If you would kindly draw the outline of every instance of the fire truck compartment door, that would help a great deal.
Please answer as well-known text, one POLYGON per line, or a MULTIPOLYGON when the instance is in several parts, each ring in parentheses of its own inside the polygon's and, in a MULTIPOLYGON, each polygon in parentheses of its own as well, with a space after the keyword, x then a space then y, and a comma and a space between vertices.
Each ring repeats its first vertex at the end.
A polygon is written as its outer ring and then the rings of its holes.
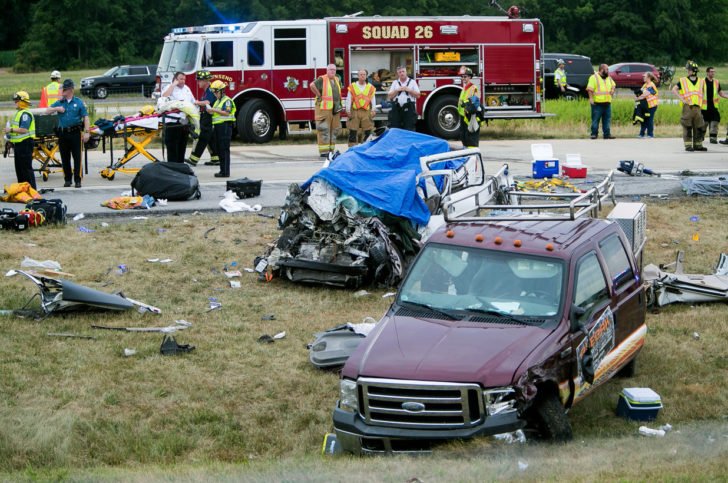
POLYGON ((531 84, 535 82, 535 45, 531 44, 525 45, 488 45, 484 46, 484 59, 485 79, 488 84, 531 84))

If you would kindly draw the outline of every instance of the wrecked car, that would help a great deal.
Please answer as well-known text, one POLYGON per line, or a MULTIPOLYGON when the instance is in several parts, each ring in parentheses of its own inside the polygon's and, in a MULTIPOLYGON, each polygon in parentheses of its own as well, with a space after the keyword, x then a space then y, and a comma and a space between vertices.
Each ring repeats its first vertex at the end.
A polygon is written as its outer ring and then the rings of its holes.
MULTIPOLYGON (((410 262, 419 251, 424 240, 442 220, 443 201, 451 199, 452 209, 459 209, 458 197, 472 188, 487 194, 482 188, 487 184, 481 154, 477 149, 450 152, 448 144, 442 139, 392 128, 376 139, 351 149, 333 160, 329 167, 323 168, 303 185, 292 184, 278 220, 282 234, 264 256, 256 259, 256 270, 283 277, 295 282, 313 283, 352 288, 364 285, 395 286, 401 281, 410 262)), ((506 167, 494 177, 499 185, 509 185, 506 167)))
POLYGON ((648 293, 648 303, 659 307, 676 302, 688 303, 696 303, 720 301, 724 302, 728 301, 728 254, 721 253, 713 274, 686 274, 683 265, 685 255, 684 251, 679 250, 675 262, 664 266, 647 265, 644 269, 644 278, 649 286, 648 293), (672 266, 675 270, 671 273, 664 270, 672 266))
MULTIPOLYGON (((603 182, 585 194, 575 194, 562 203, 545 202, 548 198, 506 206, 476 204, 476 210, 468 215, 450 214, 451 200, 444 201, 445 223, 427 241, 403 280, 395 300, 379 323, 350 356, 341 373, 339 398, 333 416, 336 439, 345 452, 360 454, 428 451, 437 442, 524 430, 529 436, 561 441, 572 439, 572 429, 565 411, 616 374, 631 375, 646 334, 646 300, 639 262, 643 239, 631 244, 617 220, 592 217, 606 199, 613 197, 612 173, 603 182)), ((509 193, 508 198, 519 197, 527 193, 509 193)))

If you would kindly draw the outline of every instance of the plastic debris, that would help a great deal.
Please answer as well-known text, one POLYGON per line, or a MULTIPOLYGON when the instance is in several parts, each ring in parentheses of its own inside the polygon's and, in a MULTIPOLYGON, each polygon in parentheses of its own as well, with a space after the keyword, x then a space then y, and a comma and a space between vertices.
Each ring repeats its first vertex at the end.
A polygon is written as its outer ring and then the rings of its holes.
POLYGON ((161 234, 167 231, 167 229, 163 228, 157 228, 157 230, 156 230, 158 234, 161 234))
POLYGON ((26 256, 21 262, 20 265, 21 268, 39 268, 52 270, 56 270, 60 271, 62 268, 59 262, 52 260, 39 261, 30 258, 26 256))
POLYGON ((241 288, 241 282, 236 280, 230 280, 229 283, 231 288, 235 288, 236 289, 241 288))
POLYGON ((135 216, 131 218, 134 220, 146 220, 149 218, 146 216, 135 216))
POLYGON ((672 431, 673 427, 668 423, 665 424, 659 428, 661 430, 667 433, 671 431, 672 431))
POLYGON ((242 275, 242 273, 238 270, 234 270, 232 271, 225 271, 224 273, 227 278, 232 278, 241 277, 242 275))
POLYGON ((100 226, 105 228, 110 226, 109 223, 105 222, 103 222, 100 224, 102 225, 100 226))
POLYGON ((11 277, 17 275, 17 271, 15 270, 10 270, 4 275, 7 277, 11 277))
POLYGON ((528 468, 529 464, 526 462, 522 460, 518 460, 518 468, 520 471, 524 471, 528 468))
POLYGON ((248 273, 254 273, 255 271, 254 269, 250 268, 246 268, 248 267, 244 268, 244 271, 248 273))
POLYGON ((79 232, 86 233, 91 233, 95 232, 95 230, 87 228, 86 226, 79 226, 78 229, 79 232))
POLYGON ((156 202, 157 205, 160 206, 167 206, 168 204, 168 200, 166 199, 157 199, 156 202))
POLYGON ((700 234, 697 232, 693 234, 692 239, 694 241, 700 241, 700 234))
POLYGON ((116 273, 120 275, 121 275, 125 274, 129 272, 129 270, 128 266, 124 264, 121 264, 117 266, 116 273))
POLYGON ((192 325, 192 323, 187 321, 183 319, 179 319, 181 320, 174 320, 175 324, 187 327, 191 327, 192 325))
POLYGON ((211 311, 221 309, 222 305, 222 303, 220 303, 216 297, 209 297, 208 299, 209 303, 209 307, 207 311, 211 311))
POLYGON ((173 260, 168 258, 164 259, 162 259, 158 262, 164 264, 173 262, 173 260))
POLYGON ((698 215, 694 215, 690 217, 690 221, 693 222, 698 222, 700 219, 698 215))
POLYGON ((134 355, 138 352, 134 349, 130 348, 125 348, 123 352, 123 353, 125 357, 129 357, 134 355))
POLYGON ((262 210, 262 205, 258 204, 251 206, 244 202, 239 200, 239 199, 235 193, 231 191, 226 191, 223 199, 220 201, 219 206, 228 213, 239 212, 257 212, 262 210))
POLYGON ((522 430, 518 430, 513 432, 498 434, 494 435, 494 438, 499 441, 501 441, 507 444, 521 443, 526 443, 526 436, 522 430))
POLYGON ((370 292, 367 291, 362 289, 363 290, 361 290, 354 292, 353 296, 357 298, 358 298, 370 295, 370 292))
POLYGON ((280 340, 286 337, 286 332, 284 331, 274 335, 273 338, 275 340, 280 340))
POLYGON ((396 296, 397 293, 395 292, 388 292, 384 294, 383 293, 382 298, 388 298, 396 296))
POLYGON ((697 332, 693 332, 692 336, 694 340, 699 340, 700 338, 700 334, 697 332))
POLYGON ((158 258, 150 258, 146 260, 148 261, 146 262, 155 263, 160 261, 160 259, 158 258))
POLYGON ((652 429, 645 426, 640 426, 638 431, 640 435, 650 437, 664 437, 666 433, 664 430, 660 429, 652 429))
POLYGON ((84 213, 79 213, 73 217, 73 221, 78 221, 84 219, 85 217, 84 213))
POLYGON ((266 314, 261 317, 261 320, 276 320, 276 316, 273 314, 266 314))

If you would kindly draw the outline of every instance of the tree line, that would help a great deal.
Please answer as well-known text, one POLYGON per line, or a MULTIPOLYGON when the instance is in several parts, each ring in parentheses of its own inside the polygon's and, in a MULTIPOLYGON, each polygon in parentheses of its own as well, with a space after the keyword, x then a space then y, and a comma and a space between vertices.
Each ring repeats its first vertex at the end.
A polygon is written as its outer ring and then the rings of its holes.
MULTIPOLYGON (((97 0, 90 2, 74 0, 0 0, 0 51, 16 51, 14 69, 19 72, 53 69, 72 69, 109 66, 121 63, 155 63, 158 59, 164 37, 173 27, 258 20, 312 18, 344 15, 362 11, 362 15, 404 16, 429 15, 504 15, 501 9, 489 1, 454 6, 450 0, 374 0, 364 3, 348 0, 331 3, 308 0, 97 0)), ((625 61, 644 61, 656 64, 683 63, 688 57, 702 64, 728 62, 728 51, 722 48, 728 42, 728 0, 605 0, 597 1, 553 0, 524 0, 518 3, 523 17, 540 18, 544 25, 546 51, 588 55, 595 64, 625 61)), ((500 1, 506 10, 511 4, 500 1)))

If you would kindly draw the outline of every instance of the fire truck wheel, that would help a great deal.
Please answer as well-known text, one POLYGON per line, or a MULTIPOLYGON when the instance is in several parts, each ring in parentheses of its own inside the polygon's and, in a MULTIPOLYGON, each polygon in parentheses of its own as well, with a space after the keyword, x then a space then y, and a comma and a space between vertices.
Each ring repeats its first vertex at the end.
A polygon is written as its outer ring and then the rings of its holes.
POLYGON ((459 136, 460 122, 460 118, 457 112, 457 97, 453 95, 444 95, 435 99, 428 108, 427 115, 427 121, 429 129, 433 135, 446 139, 457 139, 459 136))
POLYGON ((264 143, 268 142, 273 138, 276 128, 277 121, 276 116, 270 104, 261 99, 252 99, 243 105, 237 120, 238 130, 243 141, 259 143, 264 143))

